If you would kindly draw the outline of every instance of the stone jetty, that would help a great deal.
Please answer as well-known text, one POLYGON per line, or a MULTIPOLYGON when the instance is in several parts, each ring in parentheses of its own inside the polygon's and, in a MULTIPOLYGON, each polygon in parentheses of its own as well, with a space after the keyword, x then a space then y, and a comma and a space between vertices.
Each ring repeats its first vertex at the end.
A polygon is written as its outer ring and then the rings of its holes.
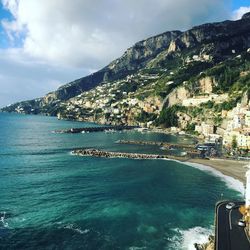
POLYGON ((165 155, 151 154, 132 153, 116 152, 112 152, 104 151, 96 149, 75 149, 77 150, 73 150, 72 153, 73 155, 84 156, 105 157, 103 158, 121 158, 140 159, 168 159, 169 157, 165 155))
POLYGON ((115 143, 124 144, 141 145, 154 145, 164 147, 167 149, 173 148, 184 149, 192 150, 194 149, 196 145, 192 144, 182 144, 168 143, 164 142, 148 141, 143 141, 125 140, 119 140, 115 143))
POLYGON ((89 133, 93 132, 114 131, 131 130, 132 130, 139 127, 136 126, 93 126, 93 127, 75 128, 66 129, 62 130, 56 130, 52 132, 57 133, 85 133, 83 132, 89 133))

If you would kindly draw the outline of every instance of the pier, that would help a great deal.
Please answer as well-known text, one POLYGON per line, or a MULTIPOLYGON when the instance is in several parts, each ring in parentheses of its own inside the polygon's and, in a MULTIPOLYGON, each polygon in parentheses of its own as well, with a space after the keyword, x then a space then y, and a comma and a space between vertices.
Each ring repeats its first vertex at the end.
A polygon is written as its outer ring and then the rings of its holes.
POLYGON ((106 132, 113 131, 119 131, 128 130, 132 130, 139 127, 135 126, 94 126, 96 127, 91 127, 77 128, 73 128, 61 130, 52 131, 55 133, 84 133, 99 132, 108 131, 106 132))
POLYGON ((147 141, 143 141, 125 140, 119 140, 115 143, 124 144, 141 145, 154 145, 164 147, 167 149, 175 148, 177 149, 181 149, 194 150, 196 145, 188 144, 181 144, 169 143, 163 142, 147 141))

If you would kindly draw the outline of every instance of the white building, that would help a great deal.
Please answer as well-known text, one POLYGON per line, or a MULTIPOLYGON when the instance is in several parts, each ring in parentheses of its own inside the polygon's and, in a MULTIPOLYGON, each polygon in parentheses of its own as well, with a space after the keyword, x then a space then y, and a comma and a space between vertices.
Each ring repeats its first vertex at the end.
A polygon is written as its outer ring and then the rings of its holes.
POLYGON ((214 134, 214 125, 207 124, 203 122, 202 121, 201 125, 196 125, 195 127, 195 131, 196 131, 201 134, 202 134, 206 137, 208 137, 210 135, 214 134))
POLYGON ((233 129, 242 128, 244 124, 245 120, 244 119, 244 114, 236 114, 233 119, 233 129))

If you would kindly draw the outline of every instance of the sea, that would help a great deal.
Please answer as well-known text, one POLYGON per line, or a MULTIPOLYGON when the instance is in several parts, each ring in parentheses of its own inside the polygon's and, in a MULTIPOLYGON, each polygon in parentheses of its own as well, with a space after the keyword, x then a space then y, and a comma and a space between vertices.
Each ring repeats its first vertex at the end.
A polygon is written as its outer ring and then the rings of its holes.
POLYGON ((194 243, 203 243, 214 230, 214 211, 216 202, 222 199, 242 199, 243 193, 243 188, 241 183, 208 167, 197 164, 187 164, 172 160, 114 159, 75 156, 71 154, 72 150, 78 148, 95 148, 112 151, 151 153, 164 153, 160 146, 144 145, 126 145, 116 144, 117 140, 141 140, 183 143, 192 143, 192 138, 185 136, 177 136, 150 132, 126 131, 111 133, 102 132, 78 134, 61 134, 53 133, 54 130, 76 127, 98 126, 97 124, 69 121, 60 121, 53 117, 0 113, 0 249, 33 249, 37 250, 54 249, 114 250, 119 249, 134 250, 147 249, 188 250, 194 249, 194 243))

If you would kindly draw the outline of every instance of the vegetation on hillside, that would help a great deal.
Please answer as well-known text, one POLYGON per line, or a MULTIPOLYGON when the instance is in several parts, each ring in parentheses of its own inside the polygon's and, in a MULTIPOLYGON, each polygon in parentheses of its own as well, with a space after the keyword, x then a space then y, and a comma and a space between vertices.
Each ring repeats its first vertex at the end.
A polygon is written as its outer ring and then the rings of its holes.
POLYGON ((174 105, 174 106, 166 108, 165 106, 161 111, 159 116, 156 120, 155 122, 157 126, 163 126, 167 128, 172 127, 177 127, 178 125, 178 119, 177 112, 182 112, 186 111, 186 108, 182 106, 178 105, 174 105))

